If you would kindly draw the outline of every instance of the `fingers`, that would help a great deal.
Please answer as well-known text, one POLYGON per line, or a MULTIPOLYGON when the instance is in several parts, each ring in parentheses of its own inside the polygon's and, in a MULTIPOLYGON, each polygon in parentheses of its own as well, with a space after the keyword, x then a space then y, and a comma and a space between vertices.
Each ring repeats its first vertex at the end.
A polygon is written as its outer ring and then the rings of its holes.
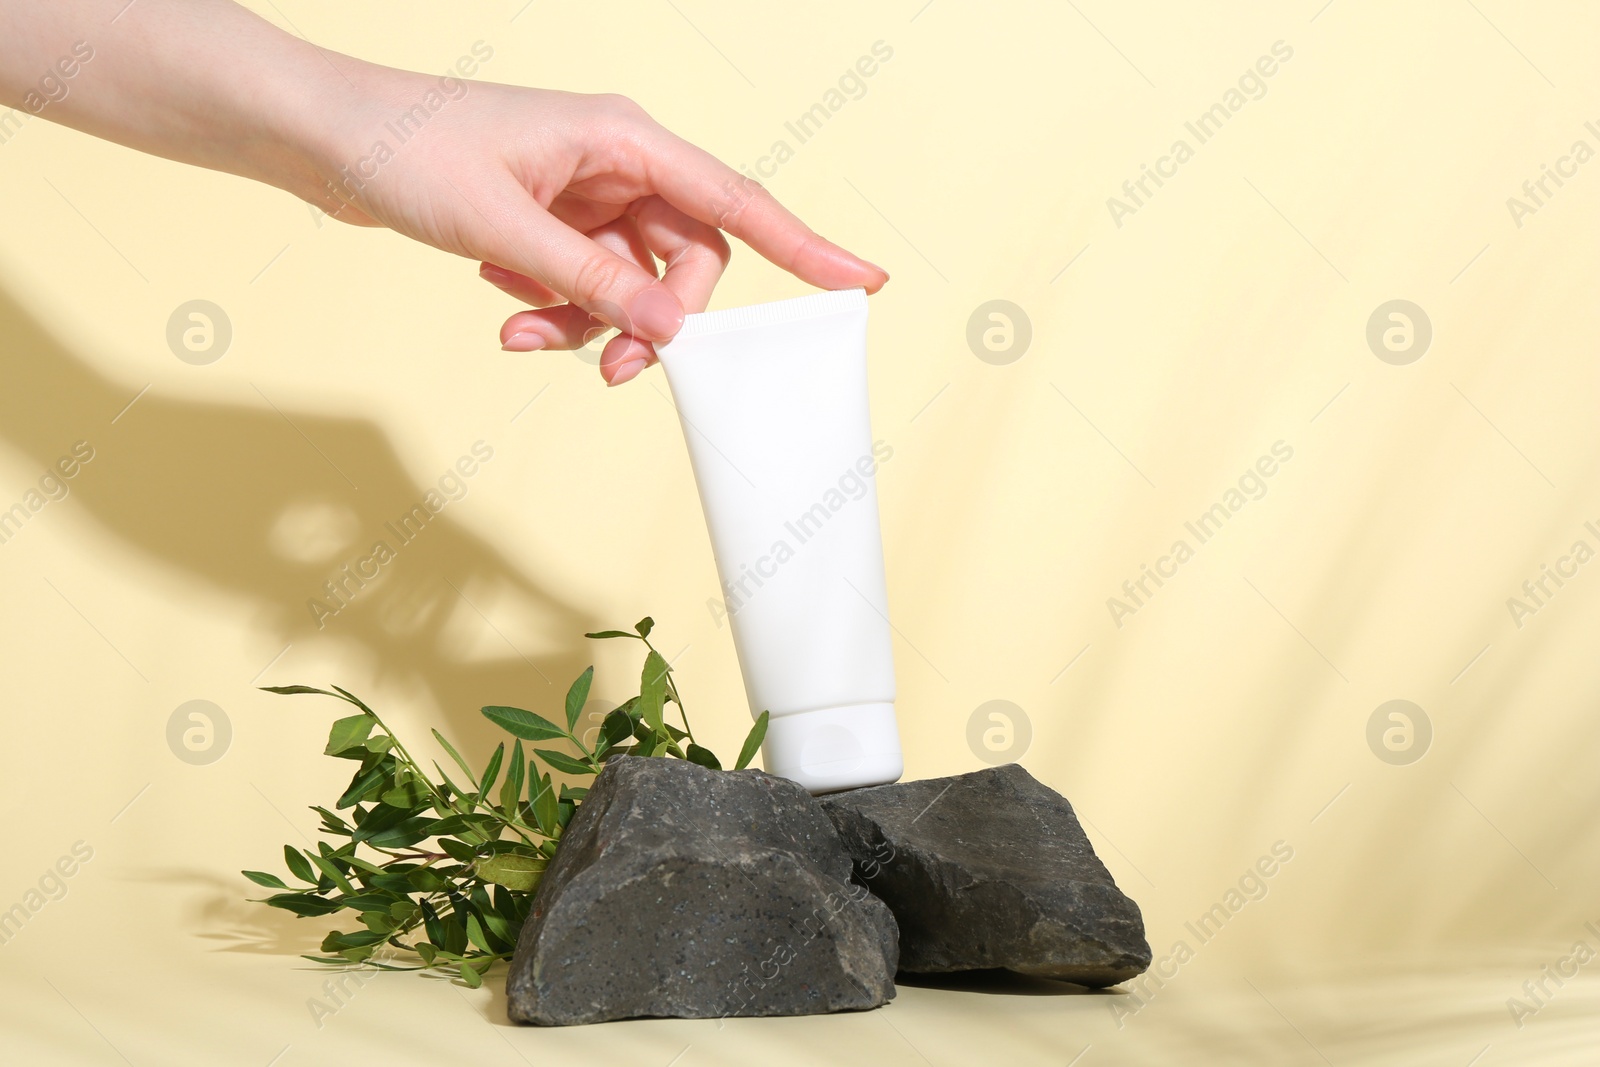
MULTIPOLYGON (((568 304, 563 306, 515 314, 502 328, 503 347, 512 351, 530 351, 540 349, 574 349, 589 343, 595 336, 608 330, 606 324, 575 305, 568 304)), ((596 245, 655 275, 655 260, 632 216, 626 215, 591 231, 588 236, 596 245)), ((649 344, 624 333, 612 339, 602 350, 599 369, 607 384, 616 385, 631 379, 656 359, 654 351, 649 344)))
MULTIPOLYGON (((537 311, 520 312, 510 317, 502 328, 502 347, 509 351, 564 350, 582 347, 609 328, 607 324, 577 305, 563 303, 537 311)), ((589 232, 588 237, 599 247, 626 260, 655 277, 655 262, 639 233, 633 218, 625 215, 589 232)))
POLYGON ((538 282, 621 330, 648 340, 667 340, 680 329, 685 311, 672 291, 644 267, 563 224, 517 186, 509 181, 495 230, 501 246, 488 259, 538 282))
POLYGON ((889 279, 886 272, 816 234, 783 206, 758 182, 730 168, 705 151, 660 128, 649 140, 649 178, 655 190, 675 207, 692 218, 735 235, 772 263, 820 288, 837 289, 861 286, 874 293, 889 279))
POLYGON ((510 295, 536 307, 546 307, 561 300, 560 296, 548 287, 525 276, 490 263, 484 262, 480 268, 480 277, 510 295))
POLYGON ((705 311, 715 286, 725 270, 731 254, 727 241, 716 227, 688 216, 657 195, 639 202, 636 215, 639 234, 649 250, 666 265, 662 282, 672 289, 687 312, 696 313, 705 311))
MULTIPOLYGON (((716 228, 688 217, 658 197, 647 197, 632 206, 632 213, 591 231, 588 236, 598 245, 653 273, 656 257, 667 265, 662 279, 688 312, 703 312, 731 254, 724 236, 716 228)), ((513 315, 502 328, 502 345, 512 351, 577 348, 591 340, 598 322, 580 308, 566 305, 513 315)), ((610 385, 623 384, 657 360, 653 345, 624 332, 611 340, 602 351, 599 370, 610 385)))
POLYGON ((556 307, 532 311, 519 312, 508 318, 501 328, 501 343, 504 350, 512 352, 528 352, 542 350, 569 350, 582 347, 599 334, 610 329, 581 308, 567 303, 556 307))
MULTIPOLYGON (((662 279, 675 293, 686 310, 691 313, 703 311, 729 260, 730 252, 727 242, 718 229, 689 217, 659 197, 648 197, 636 206, 637 230, 649 250, 667 265, 662 279)), ((653 346, 622 334, 607 344, 600 362, 601 372, 611 386, 617 386, 631 379, 658 360, 653 346)))
MULTIPOLYGON (((600 373, 609 386, 617 386, 630 380, 656 361, 656 354, 651 344, 625 331, 608 341, 601 353, 599 364, 600 373)), ((654 274, 656 270, 655 257, 641 232, 637 219, 630 214, 599 228, 591 234, 595 240, 654 274)))
POLYGON ((652 346, 631 336, 620 334, 609 341, 602 352, 599 370, 609 386, 618 386, 632 379, 657 360, 652 346))

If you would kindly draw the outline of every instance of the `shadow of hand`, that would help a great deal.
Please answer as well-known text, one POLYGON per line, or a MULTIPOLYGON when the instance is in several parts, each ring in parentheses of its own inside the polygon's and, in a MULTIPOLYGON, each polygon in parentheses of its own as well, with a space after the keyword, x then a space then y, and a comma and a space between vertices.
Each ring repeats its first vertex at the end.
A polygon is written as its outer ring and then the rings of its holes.
MULTIPOLYGON (((247 600, 283 644, 332 639, 351 643, 377 663, 380 680, 418 686, 431 693, 466 736, 489 736, 476 710, 481 704, 556 700, 587 661, 580 634, 597 626, 512 565, 503 554, 457 521, 450 508, 471 489, 472 477, 447 467, 435 485, 418 485, 378 426, 369 421, 291 411, 262 396, 260 406, 171 399, 148 393, 127 407, 137 391, 101 376, 52 337, 7 295, 0 293, 0 434, 45 470, 82 439, 95 449, 92 460, 67 484, 71 496, 104 528, 147 557, 247 600)), ((485 450, 474 457, 462 469, 478 467, 485 450)))

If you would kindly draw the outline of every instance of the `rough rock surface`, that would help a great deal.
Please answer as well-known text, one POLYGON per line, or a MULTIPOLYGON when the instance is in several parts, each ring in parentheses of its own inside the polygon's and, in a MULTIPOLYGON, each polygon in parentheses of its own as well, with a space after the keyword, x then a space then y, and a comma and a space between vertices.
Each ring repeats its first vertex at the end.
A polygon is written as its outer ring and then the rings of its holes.
POLYGON ((650 1015, 695 1018, 752 1015, 796 1015, 877 1007, 893 997, 898 939, 890 910, 851 881, 852 863, 820 805, 798 784, 757 771, 713 771, 676 759, 619 757, 601 772, 566 830, 519 937, 507 982, 508 1012, 515 1021, 557 1026, 650 1015))
POLYGON ((1131 979, 1151 964, 1140 908, 1120 891, 1090 845, 1068 801, 1014 764, 952 777, 865 788, 820 798, 856 864, 856 879, 892 909, 898 924, 901 972, 934 973, 995 968, 1100 987, 1131 979))

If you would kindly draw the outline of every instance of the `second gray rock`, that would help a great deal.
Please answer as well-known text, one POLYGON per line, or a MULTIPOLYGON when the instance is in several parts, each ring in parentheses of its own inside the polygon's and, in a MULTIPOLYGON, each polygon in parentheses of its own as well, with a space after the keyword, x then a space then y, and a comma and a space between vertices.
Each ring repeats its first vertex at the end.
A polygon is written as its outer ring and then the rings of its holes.
POLYGON ((892 909, 900 930, 900 968, 907 973, 934 973, 998 968, 1102 988, 1132 978, 1150 967, 1151 955, 1138 905, 1120 891, 1088 841, 1068 800, 1013 764, 957 776, 853 790, 820 798, 856 863, 856 878, 892 909))

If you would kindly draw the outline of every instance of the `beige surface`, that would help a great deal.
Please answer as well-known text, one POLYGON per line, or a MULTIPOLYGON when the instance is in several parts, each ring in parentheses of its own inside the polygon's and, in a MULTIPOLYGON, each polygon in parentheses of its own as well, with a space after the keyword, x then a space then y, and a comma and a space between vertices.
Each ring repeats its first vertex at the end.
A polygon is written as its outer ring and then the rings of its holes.
MULTIPOLYGON (((731 645, 705 608, 717 585, 681 439, 659 371, 612 392, 574 355, 503 356, 494 331, 512 305, 460 263, 385 234, 340 228, 273 190, 156 161, 32 120, 1 145, 0 504, 10 506, 80 439, 95 457, 0 550, 8 730, 0 795, 9 814, 0 907, 9 907, 80 840, 94 855, 0 952, 0 1058, 8 1063, 269 1064, 387 1062, 1067 1064, 1170 1062, 1584 1063, 1600 989, 1586 966, 1519 1028, 1506 1003, 1583 943, 1599 949, 1596 619, 1600 576, 1587 564, 1519 627, 1506 602, 1597 525, 1594 328, 1600 163, 1586 163, 1518 227, 1506 200, 1582 141, 1600 149, 1595 12, 1583 5, 1254 3, 1215 13, 1185 5, 904 3, 775 8, 700 0, 648 3, 430 5, 280 1, 261 8, 330 47, 441 72, 480 40, 494 48, 484 78, 634 95, 659 119, 734 163, 752 164, 878 40, 894 55, 768 182, 800 214, 893 273, 872 309, 874 429, 896 449, 880 478, 910 775, 971 770, 968 718, 986 700, 1014 701, 1032 724, 1024 765, 1073 799, 1112 872, 1142 904, 1157 957, 1194 950, 1139 1012, 1134 998, 907 987, 885 1011, 823 1020, 629 1023, 560 1033, 506 1028, 500 992, 384 974, 318 1027, 308 1006, 327 976, 297 959, 321 929, 248 905, 239 867, 272 867, 341 774, 317 754, 330 709, 256 693, 253 684, 333 681, 370 696, 412 737, 438 722, 479 757, 490 742, 480 703, 543 702, 595 656, 601 696, 622 695, 624 666, 576 635, 653 613, 702 726, 726 752, 747 726, 731 645), (318 631, 304 606, 322 582, 481 439, 495 455, 386 578, 318 631), (1106 605, 1279 440, 1294 456, 1120 628, 1106 605), (1280 40, 1293 56, 1119 228, 1106 204, 1280 40), (226 357, 206 367, 176 360, 163 335, 174 307, 199 297, 224 307, 235 332, 226 357), (1424 307, 1435 337, 1419 362, 1391 366, 1366 346, 1368 316, 1397 297, 1424 307), (1367 719, 1392 698, 1419 704, 1434 728, 1424 759, 1390 766, 1367 746, 1367 719), (994 298, 1025 308, 1034 338, 1020 360, 991 366, 967 347, 968 316, 994 298), (209 766, 181 763, 165 740, 173 709, 200 698, 226 710, 232 744, 209 766), (1254 895, 1203 945, 1186 929, 1242 880, 1254 895), (1258 884, 1247 873, 1280 840, 1294 858, 1258 884)), ((741 249, 716 306, 782 298, 805 290, 741 249)))

